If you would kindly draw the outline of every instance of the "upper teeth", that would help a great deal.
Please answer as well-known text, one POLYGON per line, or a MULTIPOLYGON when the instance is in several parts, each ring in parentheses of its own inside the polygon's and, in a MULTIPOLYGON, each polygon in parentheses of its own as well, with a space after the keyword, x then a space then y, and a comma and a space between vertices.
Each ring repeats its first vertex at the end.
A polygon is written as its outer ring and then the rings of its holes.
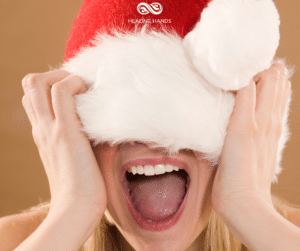
POLYGON ((180 169, 179 167, 168 164, 167 165, 161 164, 159 164, 154 166, 150 165, 140 166, 142 165, 137 166, 133 166, 126 171, 129 172, 135 175, 136 174, 151 176, 156 175, 163 174, 166 172, 178 171, 180 169))

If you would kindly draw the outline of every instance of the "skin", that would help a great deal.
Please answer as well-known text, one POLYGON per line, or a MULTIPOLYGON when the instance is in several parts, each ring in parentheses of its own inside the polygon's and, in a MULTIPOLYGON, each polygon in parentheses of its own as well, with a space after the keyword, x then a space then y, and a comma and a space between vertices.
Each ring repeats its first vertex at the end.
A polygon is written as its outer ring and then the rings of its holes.
MULTIPOLYGON (((192 179, 185 211, 176 225, 164 232, 151 232, 143 230, 137 226, 128 210, 120 183, 120 167, 129 159, 164 156, 164 150, 145 143, 134 142, 112 147, 105 143, 92 148, 86 136, 81 130, 81 125, 75 111, 74 95, 85 92, 85 86, 81 78, 61 70, 27 75, 23 80, 24 97, 23 104, 32 125, 33 137, 39 151, 50 184, 51 198, 50 217, 55 219, 63 207, 68 213, 78 207, 83 222, 90 222, 82 235, 92 231, 106 210, 113 220, 128 243, 137 250, 177 250, 192 249, 198 237, 208 222, 210 212, 212 208, 223 218, 242 241, 246 242, 247 230, 243 231, 237 227, 239 223, 232 220, 237 216, 236 205, 245 205, 254 201, 272 207, 271 192, 271 182, 275 172, 278 143, 281 131, 284 112, 287 105, 291 87, 284 66, 280 64, 273 64, 271 68, 258 74, 250 84, 237 92, 234 109, 228 126, 226 139, 220 164, 217 169, 213 169, 201 156, 201 152, 183 151, 173 157, 186 161, 190 167, 192 179)), ((80 241, 70 238, 69 242, 63 240, 66 246, 70 247, 75 242, 78 247, 84 242, 84 238, 80 241)), ((39 247, 37 234, 27 241, 28 245, 34 243, 39 247)), ((62 243, 58 236, 48 242, 53 246, 55 242, 62 243)), ((51 229, 45 224, 45 233, 51 229)), ((241 219, 246 218, 245 213, 241 219)))

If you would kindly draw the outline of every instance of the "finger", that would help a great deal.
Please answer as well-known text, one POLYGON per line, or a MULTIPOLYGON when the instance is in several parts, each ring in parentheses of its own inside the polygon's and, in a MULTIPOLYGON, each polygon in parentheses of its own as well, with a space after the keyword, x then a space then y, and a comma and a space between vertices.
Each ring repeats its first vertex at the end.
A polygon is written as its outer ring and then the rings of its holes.
POLYGON ((32 106, 30 99, 30 98, 27 97, 29 96, 24 95, 22 99, 22 104, 24 108, 28 118, 32 126, 35 122, 36 124, 36 118, 35 113, 32 106))
POLYGON ((54 84, 51 90, 52 96, 52 101, 54 112, 57 122, 61 122, 67 124, 71 124, 75 121, 79 121, 76 113, 75 106, 74 95, 83 93, 86 91, 86 87, 82 79, 78 76, 74 75, 71 75, 61 81, 54 84))
POLYGON ((42 119, 48 121, 54 119, 54 115, 51 102, 50 90, 52 85, 56 82, 66 77, 69 73, 65 71, 59 70, 51 71, 46 73, 38 74, 30 74, 26 76, 22 81, 22 86, 26 95, 27 95, 36 118, 40 121, 42 119))
POLYGON ((288 87, 287 78, 287 69, 283 66, 285 65, 277 63, 272 66, 276 67, 279 71, 279 80, 278 87, 277 96, 275 100, 275 103, 274 116, 280 119, 283 117, 281 116, 283 107, 286 107, 285 99, 286 93, 288 87))
POLYGON ((256 89, 254 81, 251 81, 249 85, 237 91, 236 97, 235 98, 235 102, 232 115, 231 116, 229 124, 229 127, 235 130, 237 129, 240 130, 240 129, 245 130, 255 122, 255 115, 256 93, 256 89))
POLYGON ((282 105, 280 108, 280 117, 281 121, 283 121, 286 109, 287 109, 291 93, 291 82, 287 80, 286 82, 286 86, 284 91, 284 95, 282 96, 284 96, 283 100, 282 105))
POLYGON ((273 112, 275 107, 275 103, 277 95, 280 75, 279 70, 275 67, 272 66, 271 68, 265 71, 258 74, 253 80, 258 81, 258 82, 256 86, 257 93, 256 94, 256 104, 255 115, 258 122, 264 121, 271 116, 273 116, 273 112))
POLYGON ((34 73, 28 74, 22 79, 22 83, 24 82, 28 82, 31 77, 32 79, 32 75, 36 75, 41 77, 42 76, 46 78, 44 79, 47 79, 50 85, 51 85, 70 75, 70 73, 64 70, 60 69, 59 70, 55 70, 42 73, 34 73))

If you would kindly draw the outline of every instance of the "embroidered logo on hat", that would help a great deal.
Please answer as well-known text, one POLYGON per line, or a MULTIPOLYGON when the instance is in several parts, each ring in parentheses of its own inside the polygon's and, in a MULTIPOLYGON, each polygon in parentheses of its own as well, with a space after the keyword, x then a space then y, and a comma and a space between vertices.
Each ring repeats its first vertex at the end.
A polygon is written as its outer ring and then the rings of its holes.
POLYGON ((162 13, 163 9, 162 5, 159 3, 158 2, 152 3, 150 5, 147 3, 141 2, 137 7, 137 11, 142 15, 146 15, 151 13, 155 15, 158 15, 162 13))

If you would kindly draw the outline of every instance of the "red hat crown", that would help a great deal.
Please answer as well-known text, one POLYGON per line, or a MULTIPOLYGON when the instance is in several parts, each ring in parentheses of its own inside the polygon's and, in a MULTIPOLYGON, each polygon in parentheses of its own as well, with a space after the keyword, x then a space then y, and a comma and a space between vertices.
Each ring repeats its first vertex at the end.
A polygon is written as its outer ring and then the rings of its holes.
POLYGON ((104 32, 108 34, 112 35, 114 30, 121 32, 126 32, 135 30, 137 26, 146 24, 139 20, 148 20, 147 26, 153 30, 159 31, 165 28, 175 30, 178 35, 183 38, 187 33, 191 31, 199 19, 203 10, 211 0, 180 0, 176 1, 172 0, 161 0, 157 2, 146 0, 120 0, 116 1, 100 0, 85 0, 74 22, 68 39, 65 57, 65 61, 73 57, 79 52, 82 47, 92 46, 91 42, 98 31, 104 32), (157 5, 157 12, 154 11, 157 5))

